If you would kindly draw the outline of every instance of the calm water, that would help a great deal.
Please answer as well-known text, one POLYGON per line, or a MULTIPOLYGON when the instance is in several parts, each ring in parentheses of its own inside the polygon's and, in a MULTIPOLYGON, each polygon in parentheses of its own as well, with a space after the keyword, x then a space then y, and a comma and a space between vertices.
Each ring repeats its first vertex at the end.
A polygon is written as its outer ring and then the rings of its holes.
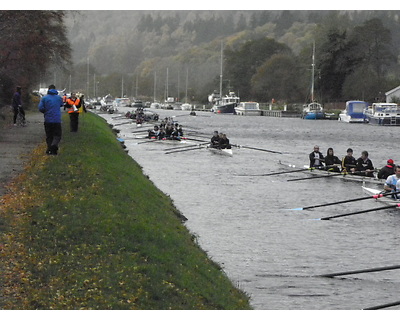
MULTIPOLYGON (((303 211, 293 211, 288 209, 366 196, 362 192, 360 183, 343 181, 333 178, 316 179, 288 182, 286 179, 308 177, 304 172, 272 176, 249 176, 285 170, 277 161, 301 167, 308 162, 308 156, 315 144, 319 144, 324 156, 328 147, 332 147, 339 158, 344 156, 348 147, 352 147, 356 159, 364 149, 368 151, 375 167, 382 167, 390 157, 400 164, 400 151, 396 146, 396 138, 400 128, 340 123, 336 121, 317 121, 288 118, 249 117, 200 113, 195 118, 184 111, 157 110, 161 117, 172 116, 187 129, 195 128, 211 137, 213 130, 227 133, 230 143, 284 152, 277 154, 241 148, 234 148, 234 157, 216 155, 204 149, 165 155, 165 149, 173 146, 160 143, 137 144, 143 140, 127 139, 126 143, 130 154, 143 168, 144 173, 165 193, 171 196, 176 206, 188 219, 186 225, 191 232, 197 236, 199 243, 212 259, 221 265, 234 284, 250 295, 253 308, 263 310, 331 310, 336 309, 355 310, 398 301, 399 295, 400 270, 351 275, 338 278, 322 278, 315 275, 388 266, 400 264, 399 245, 400 214, 393 210, 378 211, 326 221, 316 220, 322 217, 361 210, 385 205, 367 200, 303 211)), ((132 137, 133 125, 118 126, 125 138, 132 137)), ((124 122, 126 119, 112 119, 116 114, 103 116, 113 123, 124 122)))

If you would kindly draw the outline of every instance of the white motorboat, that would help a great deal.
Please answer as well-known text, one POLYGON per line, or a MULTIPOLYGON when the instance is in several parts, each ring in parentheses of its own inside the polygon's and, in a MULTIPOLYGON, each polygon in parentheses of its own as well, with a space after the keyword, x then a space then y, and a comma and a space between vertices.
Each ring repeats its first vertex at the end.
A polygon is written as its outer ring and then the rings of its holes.
POLYGON ((339 115, 338 120, 339 121, 347 123, 365 123, 367 122, 367 118, 365 114, 366 111, 368 107, 368 103, 363 101, 347 101, 345 110, 341 111, 339 115))
POLYGON ((395 103, 374 103, 364 112, 367 118, 369 123, 374 125, 393 126, 400 126, 400 106, 395 103))
POLYGON ((259 107, 259 103, 255 102, 240 102, 237 107, 234 108, 237 115, 252 116, 259 116, 261 115, 261 111, 259 107))

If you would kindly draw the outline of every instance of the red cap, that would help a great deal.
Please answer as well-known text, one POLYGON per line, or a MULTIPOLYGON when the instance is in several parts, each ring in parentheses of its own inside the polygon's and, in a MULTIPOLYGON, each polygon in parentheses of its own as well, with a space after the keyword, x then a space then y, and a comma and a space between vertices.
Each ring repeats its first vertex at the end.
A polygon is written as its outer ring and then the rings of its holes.
POLYGON ((391 159, 390 159, 386 162, 389 164, 394 164, 394 161, 391 159))

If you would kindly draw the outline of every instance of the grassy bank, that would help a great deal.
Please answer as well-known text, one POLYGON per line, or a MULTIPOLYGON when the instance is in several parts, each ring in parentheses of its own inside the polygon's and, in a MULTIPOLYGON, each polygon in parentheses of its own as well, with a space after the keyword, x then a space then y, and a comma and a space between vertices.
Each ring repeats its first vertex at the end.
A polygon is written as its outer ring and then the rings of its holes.
POLYGON ((0 252, 5 270, 2 309, 216 309, 249 309, 248 297, 234 287, 218 265, 212 262, 196 243, 195 239, 181 223, 180 214, 167 196, 160 192, 142 172, 140 167, 125 152, 104 120, 88 112, 81 120, 80 130, 76 135, 68 131, 69 120, 64 118, 64 134, 58 156, 46 156, 44 143, 36 149, 24 173, 10 187, 10 193, 3 198, 0 222, 2 246, 0 252))

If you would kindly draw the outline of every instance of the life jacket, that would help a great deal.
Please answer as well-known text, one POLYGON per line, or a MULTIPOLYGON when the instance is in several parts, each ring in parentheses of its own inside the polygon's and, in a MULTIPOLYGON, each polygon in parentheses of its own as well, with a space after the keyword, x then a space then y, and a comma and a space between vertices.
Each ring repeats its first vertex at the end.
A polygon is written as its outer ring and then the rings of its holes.
POLYGON ((80 103, 80 99, 78 98, 77 97, 74 101, 72 98, 68 98, 66 101, 67 112, 70 113, 78 113, 80 112, 79 107, 80 103))

